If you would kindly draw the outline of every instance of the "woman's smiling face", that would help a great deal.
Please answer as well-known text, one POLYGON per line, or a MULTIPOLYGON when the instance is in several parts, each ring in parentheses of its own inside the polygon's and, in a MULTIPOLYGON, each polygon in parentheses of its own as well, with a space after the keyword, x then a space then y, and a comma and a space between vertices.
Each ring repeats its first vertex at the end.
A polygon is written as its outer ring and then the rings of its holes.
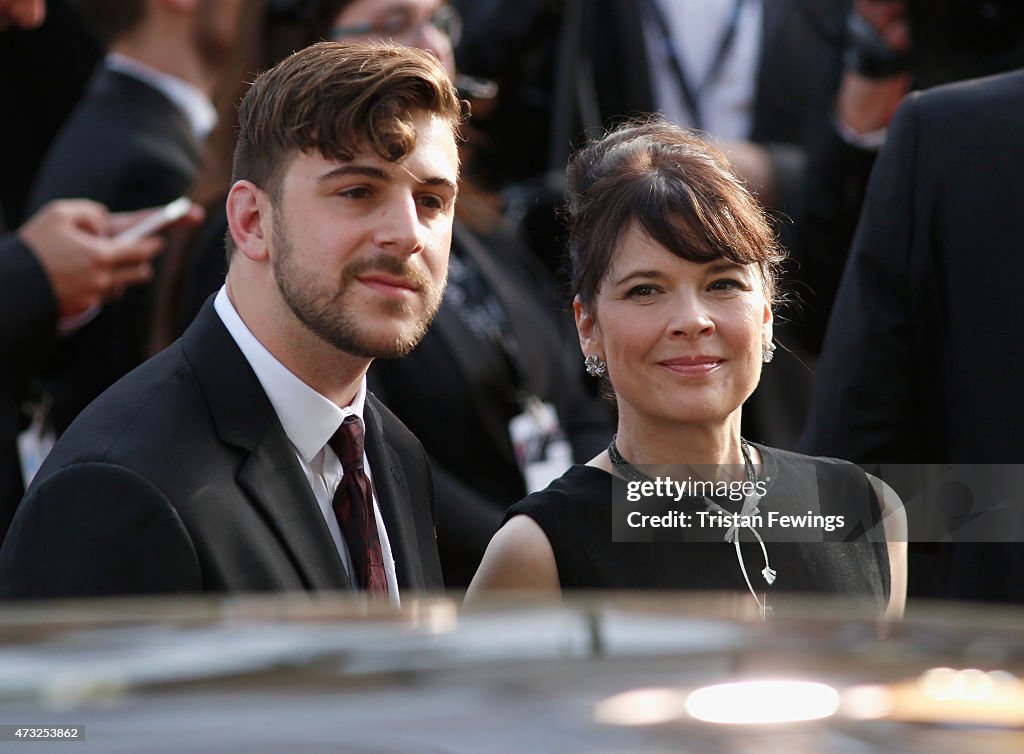
POLYGON ((634 223, 623 232, 609 268, 588 308, 577 299, 574 306, 583 354, 596 354, 607 362, 609 376, 618 404, 620 420, 665 423, 715 423, 728 421, 753 391, 760 378, 763 344, 772 340, 772 313, 761 272, 756 264, 742 265, 723 259, 706 263, 693 262, 677 256, 649 237, 634 223))

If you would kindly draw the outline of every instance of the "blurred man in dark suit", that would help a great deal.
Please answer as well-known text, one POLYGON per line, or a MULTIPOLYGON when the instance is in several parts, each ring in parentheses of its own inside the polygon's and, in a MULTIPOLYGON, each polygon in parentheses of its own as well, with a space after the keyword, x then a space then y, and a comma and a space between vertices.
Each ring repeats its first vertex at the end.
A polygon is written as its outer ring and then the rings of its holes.
MULTIPOLYGON (((189 190, 197 175, 203 142, 217 117, 210 100, 230 51, 240 10, 240 0, 199 0, 191 4, 159 0, 78 0, 76 5, 86 23, 106 45, 108 53, 81 100, 52 145, 40 169, 27 206, 31 212, 49 200, 66 197, 83 197, 99 201, 117 212, 168 203, 189 190)), ((118 302, 104 306, 95 318, 63 342, 44 382, 52 405, 47 423, 60 432, 98 394, 145 358, 152 315, 152 287, 136 287, 118 302)))
MULTIPOLYGON (((0 491, 0 538, 1 542, 24 490, 23 481, 35 465, 30 446, 39 443, 41 427, 29 428, 31 412, 24 409, 34 401, 34 379, 43 357, 57 340, 59 322, 74 318, 118 294, 127 287, 152 278, 151 260, 162 244, 152 236, 129 242, 115 240, 112 236, 139 218, 132 216, 111 216, 103 206, 86 200, 64 200, 47 205, 24 223, 17 233, 0 235, 0 365, 0 491)), ((34 28, 43 22, 45 6, 41 0, 0 1, 0 27, 34 28)))
MULTIPOLYGON (((1024 202, 1024 139, 1024 70, 950 85, 911 95, 899 107, 871 176, 864 207, 826 333, 808 424, 799 449, 866 463, 1019 463, 1019 428, 1024 412, 1018 376, 1024 371, 1024 343, 1020 331, 1020 282, 1024 277, 1024 257, 1021 253, 1019 214, 1024 202)), ((1024 602, 1024 545, 954 544, 927 573, 930 583, 911 587, 925 596, 1024 602)))

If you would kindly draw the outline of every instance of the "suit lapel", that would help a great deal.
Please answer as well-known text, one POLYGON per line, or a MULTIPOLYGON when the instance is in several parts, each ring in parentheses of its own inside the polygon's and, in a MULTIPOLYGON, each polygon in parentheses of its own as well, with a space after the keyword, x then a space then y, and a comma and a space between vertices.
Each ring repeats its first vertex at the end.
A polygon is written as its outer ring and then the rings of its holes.
POLYGON ((365 447, 371 470, 375 494, 388 535, 388 539, 395 562, 397 581, 400 588, 424 589, 419 546, 409 493, 402 470, 401 460, 384 436, 382 418, 376 406, 376 399, 368 395, 364 413, 364 421, 366 434, 365 447))
POLYGON ((310 589, 349 589, 349 583, 343 566, 312 491, 300 467, 295 452, 255 374, 214 310, 211 298, 182 337, 183 351, 196 373, 206 397, 220 440, 248 452, 236 473, 238 482, 278 536, 306 587, 310 589))
POLYGON ((350 590, 350 584, 336 547, 330 536, 321 511, 307 480, 299 467, 295 453, 282 428, 270 429, 251 452, 239 470, 237 478, 240 485, 249 494, 254 506, 261 511, 289 552, 292 562, 308 588, 318 590, 350 590))

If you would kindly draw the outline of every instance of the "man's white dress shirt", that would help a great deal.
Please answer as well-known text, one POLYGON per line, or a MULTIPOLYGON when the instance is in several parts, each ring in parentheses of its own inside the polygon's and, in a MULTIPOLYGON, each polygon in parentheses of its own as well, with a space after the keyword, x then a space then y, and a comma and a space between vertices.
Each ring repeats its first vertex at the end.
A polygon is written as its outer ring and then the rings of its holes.
MULTIPOLYGON (((338 406, 305 383, 276 359, 256 338, 241 319, 228 296, 226 287, 222 287, 214 300, 215 310, 255 373, 277 414, 315 497, 350 580, 354 585, 352 560, 332 507, 334 494, 343 476, 341 462, 327 443, 347 416, 354 414, 362 420, 367 388, 364 378, 352 403, 344 408, 338 406)), ((373 508, 381 545, 388 586, 389 598, 394 605, 400 604, 393 555, 374 490, 373 508)), ((372 471, 364 451, 364 468, 372 484, 372 471)))

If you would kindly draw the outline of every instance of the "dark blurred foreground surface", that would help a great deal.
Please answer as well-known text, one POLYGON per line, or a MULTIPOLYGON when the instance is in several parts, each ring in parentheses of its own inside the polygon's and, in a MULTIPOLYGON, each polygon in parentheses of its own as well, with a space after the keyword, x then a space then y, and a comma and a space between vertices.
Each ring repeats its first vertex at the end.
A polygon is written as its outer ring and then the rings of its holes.
POLYGON ((1020 752, 1024 745, 1024 610, 1010 608, 914 605, 906 621, 886 627, 807 599, 788 606, 792 618, 758 621, 746 598, 676 594, 654 597, 609 597, 558 604, 500 603, 464 612, 448 599, 408 601, 400 613, 378 612, 348 598, 200 601, 120 601, 5 608, 0 619, 0 730, 79 726, 80 741, 0 742, 2 751, 105 752, 631 752, 771 753, 1020 752), (768 724, 762 721, 795 717, 818 719, 768 724), (724 714, 733 723, 701 722, 724 714))

